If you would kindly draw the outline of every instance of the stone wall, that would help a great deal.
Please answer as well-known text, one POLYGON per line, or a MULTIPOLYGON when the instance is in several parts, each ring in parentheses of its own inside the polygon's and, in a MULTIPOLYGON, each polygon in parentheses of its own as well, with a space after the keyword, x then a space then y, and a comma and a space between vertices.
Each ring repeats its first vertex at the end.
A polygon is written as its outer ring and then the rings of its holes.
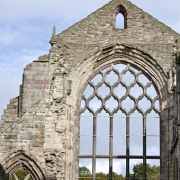
POLYGON ((49 83, 48 70, 49 68, 48 57, 43 61, 39 61, 41 60, 35 61, 34 61, 30 64, 27 65, 24 70, 23 79, 23 85, 21 95, 22 103, 20 111, 21 115, 25 113, 26 112, 32 112, 33 110, 38 104, 49 92, 49 83))
POLYGON ((29 169, 34 179, 41 179, 73 180, 77 179, 78 174, 79 130, 80 100, 87 81, 95 75, 98 70, 114 62, 118 62, 122 61, 133 64, 148 74, 156 85, 162 99, 161 104, 161 178, 164 180, 173 178, 173 169, 172 164, 173 158, 179 157, 179 141, 172 147, 174 141, 175 121, 177 116, 175 88, 176 88, 175 54, 179 49, 177 42, 180 35, 172 30, 168 27, 126 0, 112 0, 109 3, 63 32, 57 35, 54 34, 50 41, 52 47, 49 54, 41 57, 25 67, 23 77, 23 83, 20 88, 20 94, 18 98, 13 99, 4 114, 0 126, 0 163, 4 172, 11 174, 17 170, 14 166, 19 167, 24 166, 29 169), (115 19, 120 4, 127 10, 127 28, 123 29, 115 29, 115 19))
POLYGON ((1 121, 5 123, 13 123, 14 120, 18 117, 19 109, 19 97, 15 97, 17 98, 14 98, 10 100, 10 104, 7 105, 7 109, 5 110, 4 111, 4 115, 2 117, 1 121))
POLYGON ((174 51, 173 46, 175 44, 175 40, 178 38, 179 34, 175 32, 165 25, 154 18, 137 7, 133 5, 128 1, 124 0, 113 0, 115 1, 110 1, 110 3, 101 8, 73 26, 66 30, 62 33, 52 38, 51 42, 57 42, 55 48, 58 47, 58 44, 64 44, 71 50, 69 54, 68 58, 73 61, 73 64, 77 64, 83 59, 87 58, 89 54, 95 51, 99 48, 105 47, 110 44, 114 44, 118 43, 123 44, 127 44, 140 48, 144 51, 148 52, 158 63, 162 65, 163 69, 167 72, 173 60, 172 53, 174 51), (127 12, 127 29, 115 29, 115 16, 118 4, 122 4, 125 8, 127 12))

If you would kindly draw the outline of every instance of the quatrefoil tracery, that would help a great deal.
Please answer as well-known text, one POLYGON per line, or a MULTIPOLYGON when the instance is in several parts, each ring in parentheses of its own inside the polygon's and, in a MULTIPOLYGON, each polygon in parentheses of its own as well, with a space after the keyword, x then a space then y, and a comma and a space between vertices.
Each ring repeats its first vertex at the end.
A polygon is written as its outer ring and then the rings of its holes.
MULTIPOLYGON (((138 110, 142 115, 146 116, 152 109, 159 114, 159 110, 155 104, 159 101, 159 97, 156 92, 153 85, 152 81, 149 81, 143 73, 142 75, 142 71, 139 71, 127 64, 124 69, 124 65, 120 64, 115 64, 117 65, 112 64, 109 68, 99 71, 93 79, 88 82, 88 87, 92 87, 91 93, 87 96, 88 92, 83 94, 82 98, 85 102, 85 106, 81 109, 81 113, 88 109, 93 115, 97 115, 99 113, 104 110, 112 117, 119 109, 128 116, 136 110, 138 110), (153 89, 155 95, 147 94, 152 92, 153 89), (98 99, 99 103, 96 101, 93 102, 94 99, 98 99), (144 107, 149 106, 145 111, 144 107)), ((87 90, 84 91, 87 92, 87 90)))

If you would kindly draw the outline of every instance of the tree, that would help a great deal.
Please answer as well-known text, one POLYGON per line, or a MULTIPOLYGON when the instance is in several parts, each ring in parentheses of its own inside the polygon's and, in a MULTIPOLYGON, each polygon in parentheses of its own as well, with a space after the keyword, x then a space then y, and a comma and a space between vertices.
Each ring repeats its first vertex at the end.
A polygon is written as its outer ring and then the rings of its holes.
POLYGON ((82 177, 82 178, 80 178, 81 180, 92 180, 92 178, 87 178, 87 177, 91 177, 92 176, 90 170, 87 167, 83 166, 82 167, 79 167, 79 177, 82 177), (83 178, 84 177, 84 178, 83 178))
MULTIPOLYGON (((18 179, 19 180, 24 180, 29 173, 25 170, 23 169, 18 170, 16 173, 15 173, 18 179)), ((15 180, 15 178, 13 176, 9 179, 11 180, 15 180)), ((27 180, 33 180, 31 177, 27 180)))
MULTIPOLYGON (((160 167, 155 165, 151 166, 150 164, 146 164, 146 178, 149 180, 159 180, 160 178, 160 167)), ((143 178, 143 164, 141 163, 136 165, 133 168, 134 174, 131 174, 130 177, 134 180, 142 180, 143 178)))
POLYGON ((84 167, 79 167, 79 175, 86 176, 86 175, 90 175, 91 174, 89 169, 87 167, 83 166, 84 167))
POLYGON ((126 180, 126 179, 122 174, 118 174, 114 172, 112 172, 112 176, 113 180, 126 180))
POLYGON ((146 173, 148 180, 159 180, 160 178, 160 166, 155 166, 157 165, 150 166, 150 164, 147 164, 146 167, 147 170, 146 173))
MULTIPOLYGON (((96 178, 99 180, 109 180, 109 174, 101 173, 103 172, 100 172, 96 173, 96 178)), ((123 175, 115 173, 116 172, 112 172, 112 179, 115 180, 125 180, 125 176, 124 178, 123 175)))

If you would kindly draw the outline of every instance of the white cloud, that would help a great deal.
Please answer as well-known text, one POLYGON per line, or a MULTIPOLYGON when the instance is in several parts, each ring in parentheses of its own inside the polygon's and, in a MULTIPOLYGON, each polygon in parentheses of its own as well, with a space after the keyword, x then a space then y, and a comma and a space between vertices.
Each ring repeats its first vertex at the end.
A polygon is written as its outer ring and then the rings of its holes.
POLYGON ((101 158, 103 159, 98 158, 100 159, 96 159, 96 173, 100 172, 107 173, 105 174, 109 173, 109 159, 107 158, 105 159, 101 158))
MULTIPOLYGON (((2 0, 0 3, 0 10, 1 14, 0 19, 1 22, 9 23, 16 22, 28 21, 32 20, 33 21, 48 22, 52 21, 59 25, 66 24, 71 25, 76 22, 84 18, 92 12, 99 8, 111 0, 85 0, 87 1, 81 0, 72 1, 68 0, 51 0, 53 1, 45 0, 37 0, 39 1, 25 0, 26 1, 18 0, 14 1, 10 0, 2 0)), ((179 18, 180 12, 179 13, 180 2, 176 0, 164 0, 162 4, 162 0, 155 0, 147 1, 149 0, 144 1, 140 0, 130 0, 130 1, 146 11, 166 24, 170 26, 175 22, 177 22, 179 18), (159 11, 159 7, 161 7, 161 11, 159 11)))
POLYGON ((50 48, 50 46, 48 42, 50 39, 51 35, 52 27, 49 27, 49 24, 45 23, 41 24, 41 23, 30 21, 26 21, 28 22, 22 21, 24 22, 5 23, 5 24, 1 22, 0 25, 1 26, 0 31, 0 47, 7 51, 8 50, 11 48, 13 48, 13 50, 18 50, 19 54, 20 53, 22 48, 25 49, 29 50, 30 49, 47 49, 47 47, 50 48), (21 49, 16 49, 16 48, 20 48, 21 49))
POLYGON ((156 166, 160 166, 160 160, 158 159, 147 159, 147 164, 150 164, 151 166, 156 165, 156 166))
POLYGON ((80 0, 73 1, 67 0, 51 0, 53 1, 45 0, 39 0, 37 1, 27 0, 24 1, 20 0, 13 1, 9 0, 5 1, 7 2, 1 1, 0 4, 0 10, 2 15, 0 18, 0 20, 16 21, 18 19, 22 21, 23 20, 31 19, 32 20, 40 20, 45 19, 48 21, 52 19, 57 19, 61 20, 65 18, 66 20, 71 19, 82 18, 83 15, 84 17, 94 11, 98 8, 110 1, 109 0, 89 1, 91 0, 86 1, 80 0), (84 9, 83 11, 81 10, 84 9))
POLYGON ((148 1, 150 0, 130 0, 131 2, 135 4, 139 7, 143 9, 143 10, 147 12, 151 15, 156 18, 160 21, 164 23, 168 26, 173 28, 176 31, 180 33, 180 29, 178 29, 176 25, 172 25, 175 24, 177 24, 179 20, 180 14, 179 8, 180 6, 180 1, 174 0, 154 0, 148 1))
POLYGON ((126 173, 126 160, 124 159, 113 159, 113 172, 116 172, 118 174, 122 174, 124 177, 126 173))
POLYGON ((11 99, 17 96, 18 96, 19 92, 19 90, 20 80, 15 78, 1 78, 0 76, 0 96, 1 94, 0 99, 0 119, 2 114, 3 114, 4 110, 5 109, 7 108, 7 104, 9 104, 10 100, 11 99), (8 97, 9 98, 4 98, 4 97, 8 97))
MULTIPOLYGON (((50 47, 49 42, 51 36, 52 30, 52 26, 56 25, 58 33, 67 28, 71 25, 85 17, 94 11, 110 1, 111 0, 75 0, 77 1, 64 0, 58 1, 60 0, 40 0, 36 1, 28 0, 18 0, 14 1, 10 0, 2 0, 0 3, 0 69, 1 83, 5 77, 12 79, 18 79, 18 82, 21 82, 22 72, 27 63, 29 63, 38 58, 38 56, 48 53, 50 47)), ((162 0, 153 0, 149 1, 135 0, 130 0, 130 1, 146 11, 150 14, 162 21, 166 24, 170 26, 177 31, 180 32, 180 23, 179 19, 180 15, 179 7, 180 5, 180 1, 174 0, 164 0, 162 4, 162 0), (159 11, 159 7, 161 7, 161 11, 159 11)), ((7 99, 11 98, 13 96, 5 92, 2 98, 7 99)))
POLYGON ((33 60, 37 60, 38 56, 47 53, 46 51, 38 50, 32 50, 22 49, 22 52, 15 52, 12 50, 8 51, 8 56, 7 58, 7 54, 1 54, 0 56, 1 62, 0 71, 1 77, 4 77, 22 79, 23 70, 27 64, 31 63, 33 60))
POLYGON ((22 84, 22 78, 23 70, 27 64, 31 63, 32 61, 37 59, 39 55, 42 55, 48 52, 41 50, 35 50, 21 49, 21 52, 16 51, 10 48, 7 52, 2 52, 0 49, 0 85, 1 83, 0 90, 0 97, 1 101, 0 110, 0 118, 3 113, 3 110, 6 109, 7 105, 7 103, 8 105, 11 97, 11 99, 19 95, 19 85, 22 84))

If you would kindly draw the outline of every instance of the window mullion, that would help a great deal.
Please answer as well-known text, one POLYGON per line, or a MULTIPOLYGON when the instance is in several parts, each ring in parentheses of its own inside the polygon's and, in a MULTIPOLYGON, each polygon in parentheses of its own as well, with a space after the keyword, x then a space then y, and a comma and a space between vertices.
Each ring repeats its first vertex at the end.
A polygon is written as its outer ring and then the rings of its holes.
MULTIPOLYGON (((131 174, 133 164, 143 163, 143 171, 142 178, 146 180, 146 164, 152 159, 160 159, 160 156, 152 156, 156 154, 150 152, 154 144, 149 145, 151 138, 149 138, 149 126, 146 125, 146 115, 152 111, 159 112, 155 105, 156 101, 159 100, 157 96, 152 95, 152 97, 148 94, 153 87, 153 82, 142 73, 142 72, 129 64, 124 64, 120 67, 116 64, 111 63, 111 66, 101 70, 97 73, 96 78, 89 80, 87 89, 82 96, 82 100, 85 101, 85 105, 82 104, 81 112, 84 113, 89 110, 93 115, 93 144, 92 151, 86 155, 81 155, 79 157, 92 159, 92 179, 96 180, 96 171, 101 171, 101 163, 101 159, 109 160, 109 168, 105 162, 107 169, 103 170, 102 171, 107 174, 109 169, 109 179, 112 180, 113 172, 113 163, 116 164, 115 158, 126 159, 126 171, 122 174, 126 174, 126 178, 129 179, 131 174), (116 126, 116 121, 114 118, 114 113, 120 114, 119 117, 123 116, 123 117, 126 122, 118 122, 116 126), (99 127, 99 116, 97 119, 97 114, 99 114, 102 113, 102 118, 106 117, 104 122, 103 120, 99 127), (125 146, 124 143, 126 144, 126 153, 118 149, 121 145, 125 146), (125 126, 120 134, 118 129, 119 124, 125 126), (126 131, 126 141, 124 137, 125 129, 126 131), (132 148, 137 146, 140 150, 132 148), (137 132, 140 128, 141 134, 137 132), (126 119, 122 114, 126 114, 126 119), (132 113, 135 117, 130 117, 132 113), (93 87, 90 91, 89 86, 93 87), (113 132, 114 130, 115 137, 113 137, 113 132), (136 115, 140 113, 142 116, 136 115), (115 126, 113 130, 113 122, 115 126), (146 137, 146 133, 148 133, 148 137, 146 137), (109 114, 109 117, 105 114, 109 114), (140 126, 138 124, 140 120, 140 126), (106 136, 104 138, 100 136, 106 136), (106 143, 103 144, 104 140, 106 143), (143 144, 143 150, 142 147, 142 142, 143 144), (106 133, 101 133, 101 131, 106 133)), ((89 152, 88 148, 84 149, 89 152)), ((92 120, 91 122, 91 129, 92 127, 92 120)), ((88 125, 87 128, 87 133, 88 131, 88 125)), ((120 126, 119 129, 122 129, 120 126)))
POLYGON ((146 119, 147 118, 143 117, 143 178, 146 179, 146 119))
POLYGON ((129 144, 130 146, 130 140, 129 136, 130 132, 130 126, 129 122, 130 120, 128 115, 126 118, 126 178, 129 178, 129 155, 130 149, 129 144))
POLYGON ((109 131, 110 136, 109 139, 110 137, 109 146, 109 156, 110 154, 109 163, 109 179, 111 180, 112 178, 112 162, 113 148, 113 118, 111 115, 110 120, 110 133, 109 131))
POLYGON ((96 141, 97 127, 97 117, 95 116, 93 116, 93 155, 92 170, 92 174, 93 180, 95 180, 96 170, 96 141))

